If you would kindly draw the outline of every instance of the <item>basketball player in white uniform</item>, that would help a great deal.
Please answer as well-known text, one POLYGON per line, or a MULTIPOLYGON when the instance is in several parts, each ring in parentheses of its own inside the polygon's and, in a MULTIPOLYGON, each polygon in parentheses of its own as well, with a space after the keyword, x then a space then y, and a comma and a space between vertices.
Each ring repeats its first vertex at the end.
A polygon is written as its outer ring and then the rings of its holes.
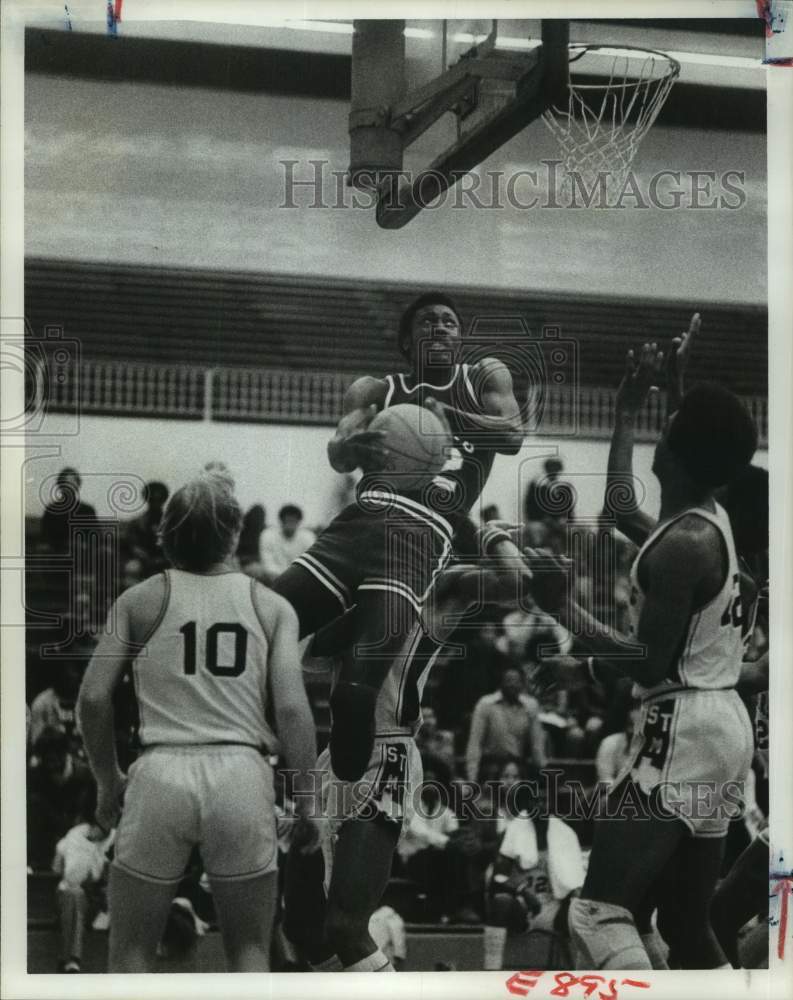
POLYGON ((320 823, 311 790, 311 770, 316 758, 314 726, 302 679, 298 650, 296 615, 285 601, 233 568, 242 517, 228 474, 206 471, 174 494, 165 510, 161 526, 164 554, 176 566, 122 593, 110 613, 108 633, 101 640, 86 672, 78 703, 86 750, 98 785, 97 823, 109 830, 120 816, 109 886, 110 916, 109 970, 115 972, 151 971, 173 897, 193 847, 198 845, 212 888, 230 971, 267 971, 276 892, 277 851, 272 771, 266 755, 278 749, 277 735, 287 762, 297 772, 295 801, 302 812, 299 835, 306 849, 317 849, 320 823), (142 753, 125 776, 119 770, 115 747, 112 696, 124 670, 131 662, 139 710, 142 753))
MULTIPOLYGON (((661 486, 661 516, 656 526, 630 501, 632 437, 636 417, 660 371, 662 356, 648 343, 635 370, 632 357, 617 397, 617 422, 610 455, 607 507, 614 504, 614 487, 621 489, 619 528, 637 524, 645 539, 632 569, 631 635, 621 635, 601 624, 564 595, 559 573, 555 595, 546 590, 545 601, 559 610, 561 622, 574 633, 574 650, 595 655, 595 669, 615 670, 632 678, 643 709, 626 766, 610 795, 608 818, 598 820, 587 877, 580 897, 570 906, 569 927, 579 969, 651 968, 651 963, 634 921, 644 912, 657 880, 673 856, 680 876, 680 910, 686 919, 684 953, 678 957, 684 967, 716 967, 726 961, 709 925, 709 906, 719 874, 728 822, 739 814, 743 785, 752 757, 751 723, 735 688, 740 674, 743 646, 738 564, 728 516, 713 498, 713 492, 747 465, 756 447, 756 429, 741 402, 721 386, 698 385, 685 394, 669 420, 655 452, 653 470, 661 486)), ((536 595, 542 605, 543 573, 535 553, 529 553, 536 595)))
POLYGON ((411 367, 408 373, 380 378, 366 376, 355 381, 345 394, 343 415, 328 448, 329 461, 337 472, 364 469, 357 500, 336 517, 307 552, 293 563, 274 584, 274 589, 288 599, 299 615, 301 637, 317 632, 356 604, 360 610, 356 654, 346 662, 332 695, 331 755, 336 773, 350 782, 361 778, 370 759, 375 729, 375 705, 381 685, 402 653, 403 644, 421 618, 425 600, 449 557, 452 531, 448 516, 468 513, 484 487, 496 453, 516 454, 522 446, 524 429, 509 370, 498 358, 489 357, 470 366, 458 363, 463 339, 459 311, 444 293, 432 292, 417 298, 402 315, 397 345, 411 367), (400 492, 386 505, 366 488, 372 473, 383 466, 383 432, 368 429, 373 418, 383 408, 400 403, 423 404, 449 425, 454 444, 453 468, 443 471, 443 484, 429 483, 426 489, 400 492))
MULTIPOLYGON (((426 681, 448 638, 470 606, 515 591, 516 576, 528 577, 520 552, 502 529, 486 525, 478 534, 467 519, 457 528, 456 542, 465 553, 480 550, 484 556, 506 549, 504 567, 489 561, 486 567, 462 561, 451 566, 440 575, 427 614, 429 635, 418 621, 403 640, 399 656, 392 661, 375 700, 375 743, 363 777, 356 782, 344 781, 333 770, 330 747, 321 754, 316 767, 321 772, 323 809, 331 835, 323 844, 323 859, 291 856, 287 870, 285 931, 317 971, 395 971, 369 934, 369 919, 380 902, 389 877, 395 847, 421 799, 422 763, 414 738, 421 724, 421 699, 426 681)), ((337 656, 336 684, 358 630, 354 613, 317 635, 312 651, 337 656)))

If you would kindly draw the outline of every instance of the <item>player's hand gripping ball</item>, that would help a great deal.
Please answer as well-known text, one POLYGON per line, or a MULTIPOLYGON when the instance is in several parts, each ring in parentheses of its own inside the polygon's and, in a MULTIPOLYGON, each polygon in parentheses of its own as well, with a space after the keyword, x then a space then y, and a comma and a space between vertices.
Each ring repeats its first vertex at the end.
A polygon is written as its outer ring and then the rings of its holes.
POLYGON ((401 404, 382 410, 371 422, 368 430, 384 432, 385 463, 377 470, 378 478, 398 490, 417 489, 431 481, 433 477, 441 471, 446 462, 451 441, 447 428, 433 412, 425 407, 409 404, 401 404))

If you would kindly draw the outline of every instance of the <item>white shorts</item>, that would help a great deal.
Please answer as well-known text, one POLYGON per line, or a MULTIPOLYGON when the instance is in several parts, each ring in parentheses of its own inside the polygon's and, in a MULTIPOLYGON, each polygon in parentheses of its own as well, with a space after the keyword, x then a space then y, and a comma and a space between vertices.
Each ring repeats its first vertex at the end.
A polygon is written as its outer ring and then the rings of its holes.
POLYGON ((635 732, 626 764, 615 782, 616 786, 629 775, 645 794, 657 794, 661 806, 682 820, 695 837, 720 837, 726 835, 730 821, 742 815, 744 787, 753 756, 753 734, 748 712, 735 690, 687 689, 673 694, 658 693, 643 702, 641 720, 635 732))
POLYGON ((349 819, 380 819, 398 825, 403 833, 415 812, 416 799, 420 794, 423 772, 421 757, 411 733, 376 736, 369 765, 363 776, 357 782, 347 782, 338 778, 332 771, 329 748, 322 752, 318 759, 317 768, 321 773, 322 812, 329 822, 331 836, 323 845, 326 891, 330 883, 335 843, 342 824, 349 819))
POLYGON ((115 847, 114 865, 138 878, 159 883, 178 883, 183 877, 193 847, 199 847, 207 876, 216 880, 244 880, 277 870, 277 849, 273 773, 268 761, 254 748, 242 745, 158 746, 145 751, 131 767, 115 847))

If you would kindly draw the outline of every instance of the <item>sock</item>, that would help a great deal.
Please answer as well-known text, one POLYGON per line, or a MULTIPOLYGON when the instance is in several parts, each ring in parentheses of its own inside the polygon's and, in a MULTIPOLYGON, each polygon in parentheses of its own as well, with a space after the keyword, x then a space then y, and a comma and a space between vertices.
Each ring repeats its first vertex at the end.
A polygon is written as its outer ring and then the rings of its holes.
POLYGON ((568 919, 575 969, 612 970, 652 969, 652 965, 637 930, 631 912, 624 907, 582 898, 576 898, 571 901, 568 919))
POLYGON ((484 925, 484 970, 503 970, 504 953, 507 936, 507 929, 502 927, 484 925))
POLYGON ((395 969, 384 953, 379 949, 372 954, 349 966, 344 967, 344 972, 395 972, 395 969))
POLYGON ((329 958, 315 964, 309 963, 313 972, 338 972, 343 970, 343 966, 338 956, 334 954, 329 958))
POLYGON ((667 961, 670 950, 657 930, 654 927, 650 932, 641 935, 641 940, 654 970, 668 970, 669 968, 667 961))

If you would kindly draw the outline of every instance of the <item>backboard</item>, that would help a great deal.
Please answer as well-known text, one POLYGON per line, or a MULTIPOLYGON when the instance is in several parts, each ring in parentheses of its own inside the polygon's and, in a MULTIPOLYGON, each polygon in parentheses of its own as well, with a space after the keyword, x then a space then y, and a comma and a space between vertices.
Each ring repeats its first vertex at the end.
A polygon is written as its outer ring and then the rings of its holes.
POLYGON ((350 183, 365 189, 377 188, 377 222, 384 228, 400 228, 437 197, 556 102, 565 99, 568 77, 568 23, 559 19, 540 22, 536 38, 520 38, 516 44, 499 45, 499 21, 444 21, 356 20, 352 43, 352 76, 350 125, 350 183), (405 151, 429 131, 447 130, 452 130, 440 153, 420 170, 411 169, 405 162, 405 151))

